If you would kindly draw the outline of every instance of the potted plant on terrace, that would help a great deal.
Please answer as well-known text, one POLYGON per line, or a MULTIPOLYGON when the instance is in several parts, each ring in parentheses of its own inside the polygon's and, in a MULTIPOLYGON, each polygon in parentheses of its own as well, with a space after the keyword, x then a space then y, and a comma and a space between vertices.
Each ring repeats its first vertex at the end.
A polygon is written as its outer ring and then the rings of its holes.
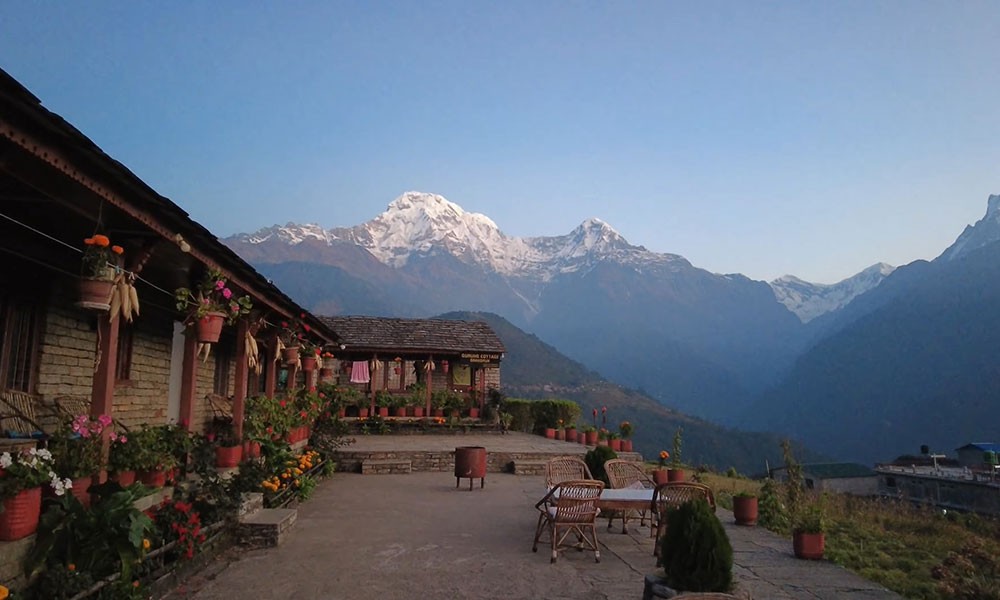
MULTIPOLYGON (((102 435, 112 422, 111 416, 103 415, 95 418, 82 414, 63 421, 49 442, 49 448, 52 453, 55 472, 61 477, 72 480, 72 493, 85 506, 90 506, 90 498, 87 491, 91 484, 92 475, 96 474, 101 467, 102 435)), ((117 434, 111 432, 112 441, 117 440, 117 434)))
POLYGON ((736 525, 745 526, 752 526, 756 524, 758 517, 758 497, 754 493, 746 491, 741 491, 733 496, 733 511, 736 525))
POLYGON ((668 482, 668 473, 666 467, 667 461, 670 457, 670 453, 665 450, 661 450, 658 456, 658 468, 652 472, 653 481, 658 485, 660 485, 668 482))
POLYGON ((215 426, 214 431, 208 433, 206 437, 214 445, 215 455, 215 463, 217 468, 232 468, 238 466, 242 458, 242 441, 236 438, 234 428, 231 422, 227 424, 219 424, 215 426))
POLYGON ((174 291, 177 310, 188 314, 188 320, 195 324, 199 343, 217 343, 220 336, 223 324, 232 324, 239 316, 248 314, 253 304, 248 294, 237 297, 229 287, 227 280, 219 270, 207 269, 199 285, 193 289, 182 287, 174 291))
POLYGON ((818 560, 823 558, 825 547, 825 519, 822 500, 817 500, 800 508, 793 522, 793 550, 796 557, 801 559, 818 560))
POLYGON ((167 471, 172 469, 177 463, 172 452, 163 428, 143 425, 140 430, 132 433, 130 437, 136 442, 140 449, 135 458, 135 464, 139 481, 145 485, 152 487, 162 487, 166 484, 167 476, 167 471))
POLYGON ((42 485, 48 483, 56 495, 62 495, 73 485, 69 479, 60 479, 54 470, 53 456, 47 449, 32 449, 17 453, 4 452, 0 457, 0 509, 0 541, 12 541, 28 536, 37 529, 41 507, 42 485))
POLYGON ((622 441, 621 444, 621 450, 625 452, 632 452, 633 450, 631 437, 632 437, 634 430, 633 425, 628 420, 620 422, 619 430, 622 441))
POLYGON ((116 436, 110 443, 108 463, 109 478, 123 487, 127 487, 135 482, 139 456, 142 451, 138 443, 123 432, 116 436))
POLYGON ((584 427, 585 444, 589 446, 596 446, 598 439, 598 432, 596 426, 588 425, 584 427))

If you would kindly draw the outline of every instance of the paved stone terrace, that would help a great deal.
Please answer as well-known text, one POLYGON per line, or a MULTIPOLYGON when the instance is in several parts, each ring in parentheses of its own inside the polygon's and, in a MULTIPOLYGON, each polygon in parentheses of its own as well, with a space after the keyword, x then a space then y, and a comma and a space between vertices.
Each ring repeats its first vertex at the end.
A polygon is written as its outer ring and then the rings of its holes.
MULTIPOLYGON (((620 523, 609 532, 602 524, 598 532, 603 562, 595 564, 592 553, 568 551, 553 565, 544 546, 537 554, 530 551, 537 515, 532 506, 545 493, 541 477, 491 473, 484 489, 456 488, 451 473, 431 472, 394 475, 364 475, 340 472, 321 484, 313 498, 300 506, 297 523, 282 546, 265 550, 232 550, 169 597, 219 600, 246 597, 261 599, 351 599, 474 598, 516 600, 540 599, 641 599, 644 575, 656 570, 648 528, 632 527, 628 534, 620 534, 620 523)), ((790 541, 758 528, 735 527, 728 511, 718 511, 736 552, 734 573, 741 593, 750 593, 755 600, 819 599, 890 600, 900 597, 831 563, 796 560, 792 555, 790 541)), ((503 437, 484 443, 492 451, 507 450, 503 437)), ((519 440, 509 437, 512 444, 555 444, 547 439, 519 440)), ((479 445, 447 435, 452 450, 455 445, 479 445)), ((387 444, 390 438, 371 438, 387 444)))

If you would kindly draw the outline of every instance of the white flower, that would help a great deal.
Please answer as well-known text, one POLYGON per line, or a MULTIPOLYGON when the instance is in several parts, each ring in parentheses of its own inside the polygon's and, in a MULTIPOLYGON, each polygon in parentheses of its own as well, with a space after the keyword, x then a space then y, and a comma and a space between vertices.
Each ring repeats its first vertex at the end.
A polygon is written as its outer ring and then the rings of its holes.
POLYGON ((10 452, 4 452, 0 457, 0 467, 5 469, 11 466, 13 462, 10 452))
POLYGON ((37 455, 42 459, 46 461, 52 461, 52 456, 51 452, 47 449, 37 449, 37 455))

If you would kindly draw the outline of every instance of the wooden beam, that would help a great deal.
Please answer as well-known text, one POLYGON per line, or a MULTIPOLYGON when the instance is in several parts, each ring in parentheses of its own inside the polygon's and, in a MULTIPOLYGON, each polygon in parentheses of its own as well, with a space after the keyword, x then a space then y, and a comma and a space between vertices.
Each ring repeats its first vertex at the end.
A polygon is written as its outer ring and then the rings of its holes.
MULTIPOLYGON (((425 370, 426 392, 426 411, 428 416, 430 415, 431 408, 432 386, 433 379, 432 376, 432 371, 425 370)), ((429 356, 428 359, 429 361, 433 361, 433 356, 429 356)))
MULTIPOLYGON (((96 351, 99 359, 92 382, 91 408, 90 412, 92 417, 97 417, 101 415, 113 416, 113 399, 115 379, 120 318, 111 319, 109 313, 105 312, 100 314, 97 318, 97 329, 98 335, 96 351)), ((102 464, 107 464, 107 459, 110 447, 110 436, 113 431, 109 428, 103 433, 102 448, 102 464)), ((107 475, 103 471, 96 474, 99 482, 103 482, 107 475)))
POLYGON ((277 350, 278 346, 278 335, 276 330, 272 330, 267 347, 271 350, 271 354, 264 365, 265 382, 264 389, 264 393, 267 397, 271 398, 275 397, 277 374, 277 361, 279 358, 277 350))
POLYGON ((198 341, 193 328, 189 327, 185 332, 184 355, 182 365, 182 375, 179 420, 182 426, 189 431, 192 430, 197 382, 197 363, 198 341))
POLYGON ((233 400, 233 424, 235 437, 239 440, 243 440, 243 426, 245 410, 245 401, 247 394, 247 381, 249 373, 249 368, 247 363, 246 342, 246 337, 249 333, 249 322, 245 319, 238 319, 236 326, 235 376, 233 400))

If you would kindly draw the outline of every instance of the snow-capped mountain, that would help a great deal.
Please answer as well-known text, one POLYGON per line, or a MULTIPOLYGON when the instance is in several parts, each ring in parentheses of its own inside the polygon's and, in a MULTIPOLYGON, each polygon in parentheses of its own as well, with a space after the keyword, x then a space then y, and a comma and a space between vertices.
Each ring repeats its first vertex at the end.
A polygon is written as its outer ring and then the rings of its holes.
POLYGON ((883 280, 895 270, 893 266, 883 263, 877 263, 853 276, 834 284, 822 284, 807 282, 791 275, 785 275, 769 283, 777 300, 798 316, 803 323, 847 305, 856 297, 879 285, 883 280))
POLYGON ((675 263, 679 267, 691 267, 681 256, 651 252, 640 246, 631 245, 607 223, 595 218, 588 219, 567 235, 549 237, 521 238, 506 236, 490 218, 478 213, 470 213, 439 195, 411 191, 405 193, 390 203, 385 211, 369 222, 353 227, 324 230, 317 225, 288 225, 266 228, 254 233, 235 236, 234 241, 256 245, 275 240, 291 246, 312 240, 331 245, 338 241, 355 244, 365 249, 386 266, 397 269, 404 267, 412 258, 443 250, 467 264, 479 266, 503 276, 548 281, 557 274, 573 272, 587 267, 600 260, 611 260, 636 266, 667 265, 675 263))
POLYGON ((962 233, 951 246, 944 251, 936 260, 945 261, 951 261, 962 257, 977 249, 1000 240, 1000 195, 990 195, 988 199, 988 206, 986 215, 973 226, 967 225, 962 233))

